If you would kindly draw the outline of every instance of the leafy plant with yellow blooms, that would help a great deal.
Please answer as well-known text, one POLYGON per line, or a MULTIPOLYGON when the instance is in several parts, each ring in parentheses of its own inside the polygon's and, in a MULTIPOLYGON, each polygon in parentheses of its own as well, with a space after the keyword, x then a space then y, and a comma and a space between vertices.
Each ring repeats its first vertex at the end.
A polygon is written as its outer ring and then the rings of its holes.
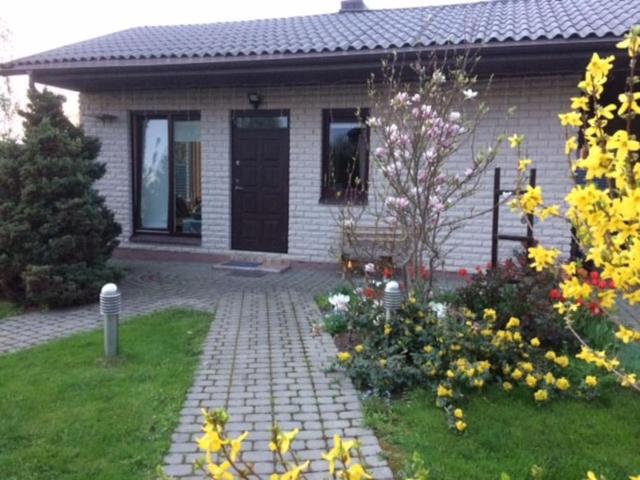
MULTIPOLYGON (((212 410, 202 410, 204 420, 203 435, 197 439, 198 448, 204 453, 204 457, 196 461, 195 467, 211 480, 253 479, 258 480, 266 477, 256 472, 252 463, 243 460, 243 445, 246 439, 250 437, 250 432, 245 432, 235 438, 229 438, 226 428, 230 416, 224 409, 212 410)), ((334 435, 332 448, 321 456, 327 463, 327 470, 331 478, 343 480, 372 480, 371 475, 364 464, 363 457, 358 440, 345 440, 338 435, 334 435)), ((276 472, 269 476, 269 480, 291 480, 306 479, 310 466, 310 460, 301 461, 292 448, 300 430, 282 431, 278 426, 274 426, 268 448, 273 453, 276 472)))
MULTIPOLYGON (((541 187, 529 188, 524 195, 513 201, 513 206, 525 214, 531 214, 543 221, 550 216, 564 218, 572 228, 574 239, 585 256, 582 260, 561 261, 559 250, 538 245, 528 249, 531 266, 537 270, 557 270, 562 277, 559 287, 560 295, 554 306, 564 317, 567 328, 581 344, 581 350, 575 357, 616 376, 622 386, 640 391, 638 373, 628 371, 610 352, 593 348, 574 326, 576 312, 586 304, 596 305, 605 312, 611 311, 620 297, 631 305, 640 304, 640 142, 639 138, 640 92, 638 87, 637 62, 640 55, 640 25, 631 29, 617 47, 628 54, 628 74, 624 90, 617 97, 617 102, 606 103, 604 93, 609 86, 608 79, 614 66, 615 56, 602 57, 594 53, 586 69, 584 78, 578 83, 579 95, 571 99, 571 111, 559 115, 561 125, 565 127, 566 135, 565 151, 574 185, 566 197, 564 205, 546 205, 541 187), (591 265, 595 278, 584 273, 585 264, 591 265), (585 181, 579 181, 582 173, 585 181)), ((626 344, 640 341, 640 332, 618 324, 617 339, 626 344)), ((511 144, 519 153, 523 137, 513 136, 511 144)), ((529 168, 532 163, 528 162, 523 168, 529 168)))
POLYGON ((445 411, 450 429, 461 434, 467 430, 468 420, 462 407, 465 397, 479 393, 488 387, 495 386, 509 392, 517 386, 530 390, 532 401, 543 404, 557 397, 569 395, 589 399, 598 395, 600 380, 595 367, 573 368, 569 354, 549 347, 547 341, 524 332, 520 318, 513 316, 502 322, 499 313, 494 308, 486 308, 479 315, 467 308, 435 303, 421 304, 416 295, 410 295, 398 313, 387 319, 381 306, 371 302, 370 309, 375 312, 374 321, 357 334, 361 341, 350 350, 337 353, 336 364, 345 369, 360 390, 373 392, 378 396, 389 396, 421 385, 432 388, 436 397, 436 405, 445 411))

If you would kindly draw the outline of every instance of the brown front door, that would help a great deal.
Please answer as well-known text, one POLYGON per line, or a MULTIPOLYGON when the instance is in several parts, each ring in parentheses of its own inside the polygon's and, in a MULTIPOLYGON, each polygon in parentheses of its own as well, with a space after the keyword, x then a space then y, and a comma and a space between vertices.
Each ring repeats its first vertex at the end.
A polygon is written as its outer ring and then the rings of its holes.
POLYGON ((243 250, 286 253, 288 248, 288 213, 289 153, 289 118, 287 111, 252 111, 250 112, 233 112, 232 120, 232 249, 243 250))

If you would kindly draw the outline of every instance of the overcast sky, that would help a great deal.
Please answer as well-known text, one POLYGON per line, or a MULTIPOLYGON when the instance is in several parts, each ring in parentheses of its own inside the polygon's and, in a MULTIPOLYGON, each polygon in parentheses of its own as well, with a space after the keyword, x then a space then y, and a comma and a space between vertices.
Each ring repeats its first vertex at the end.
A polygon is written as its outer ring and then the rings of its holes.
MULTIPOLYGON (((340 7, 340 0, 171 0, 113 0, 109 1, 77 0, 34 1, 30 0, 5 0, 0 11, 0 19, 10 31, 10 40, 5 57, 17 58, 135 26, 150 25, 197 23, 281 17, 337 12, 340 7)), ((462 3, 469 0, 365 0, 368 7, 373 9, 406 7, 453 3, 462 3)), ((14 78, 11 83, 18 100, 23 101, 27 85, 27 78, 14 78)), ((66 111, 75 118, 77 114, 77 98, 73 92, 64 92, 69 99, 66 111)))

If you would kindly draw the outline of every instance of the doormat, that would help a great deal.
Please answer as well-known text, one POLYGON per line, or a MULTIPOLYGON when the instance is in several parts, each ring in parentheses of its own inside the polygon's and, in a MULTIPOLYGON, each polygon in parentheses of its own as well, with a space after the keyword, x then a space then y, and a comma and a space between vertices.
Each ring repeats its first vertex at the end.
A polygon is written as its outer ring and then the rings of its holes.
POLYGON ((263 271, 245 270, 237 270, 229 273, 229 276, 246 277, 255 278, 259 278, 264 276, 268 273, 263 271))
POLYGON ((231 260, 220 264, 223 266, 229 267, 250 268, 256 268, 260 266, 262 264, 259 262, 244 261, 238 260, 231 260))

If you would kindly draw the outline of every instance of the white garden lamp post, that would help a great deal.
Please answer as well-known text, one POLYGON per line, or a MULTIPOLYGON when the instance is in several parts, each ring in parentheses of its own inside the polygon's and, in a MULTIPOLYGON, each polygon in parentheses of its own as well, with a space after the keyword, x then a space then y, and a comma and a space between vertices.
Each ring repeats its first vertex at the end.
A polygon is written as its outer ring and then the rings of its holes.
POLYGON ((119 348, 118 343, 118 326, 122 303, 121 298, 121 294, 116 284, 108 283, 103 286, 100 293, 100 312, 103 317, 104 335, 104 349, 106 357, 113 357, 117 356, 119 348))
POLYGON ((392 313, 398 310, 401 305, 403 300, 403 296, 399 286, 398 282, 394 281, 389 281, 385 287, 383 299, 383 304, 386 311, 386 319, 388 323, 391 318, 392 313))

